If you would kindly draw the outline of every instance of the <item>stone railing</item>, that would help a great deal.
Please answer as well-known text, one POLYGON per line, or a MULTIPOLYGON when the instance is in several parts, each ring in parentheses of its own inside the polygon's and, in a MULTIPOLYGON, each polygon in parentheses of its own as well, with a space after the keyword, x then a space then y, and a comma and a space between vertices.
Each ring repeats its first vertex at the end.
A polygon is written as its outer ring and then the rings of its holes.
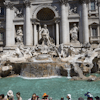
POLYGON ((0 22, 0 29, 4 29, 4 25, 5 26, 3 22, 0 22))
POLYGON ((96 10, 88 10, 88 14, 90 18, 92 15, 95 15, 97 18, 98 14, 98 9, 94 9, 96 10))
POLYGON ((91 43, 96 42, 100 43, 100 36, 94 36, 96 37, 92 36, 91 35, 90 40, 91 43))

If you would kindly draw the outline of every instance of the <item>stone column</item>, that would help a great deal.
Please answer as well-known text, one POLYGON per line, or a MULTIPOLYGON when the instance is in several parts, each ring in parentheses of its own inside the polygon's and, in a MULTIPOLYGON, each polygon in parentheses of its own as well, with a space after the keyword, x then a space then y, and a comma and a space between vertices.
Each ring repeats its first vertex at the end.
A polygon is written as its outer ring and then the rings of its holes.
POLYGON ((38 41, 37 28, 37 26, 35 22, 34 25, 34 45, 37 45, 38 41))
POLYGON ((100 35, 100 0, 98 0, 98 7, 99 19, 99 37, 100 35))
POLYGON ((80 17, 79 24, 79 42, 82 43, 83 43, 83 36, 82 31, 83 33, 82 28, 82 7, 80 3, 79 8, 79 13, 80 17))
POLYGON ((67 0, 60 0, 61 4, 61 36, 62 40, 61 38, 62 42, 62 43, 67 44, 70 42, 69 30, 69 26, 68 15, 68 7, 67 0))
POLYGON ((4 2, 4 4, 6 7, 6 36, 5 34, 6 42, 6 46, 14 46, 15 41, 14 43, 15 39, 16 38, 12 36, 14 36, 13 33, 14 35, 12 28, 13 24, 12 26, 13 20, 11 19, 13 19, 11 15, 12 13, 11 14, 11 9, 13 9, 13 3, 9 2, 4 2))
POLYGON ((53 23, 52 28, 52 34, 54 40, 55 38, 55 25, 53 23))
POLYGON ((59 45, 59 23, 60 22, 56 21, 56 45, 59 45))
POLYGON ((82 21, 83 25, 82 23, 83 30, 82 34, 83 32, 83 38, 84 42, 83 40, 84 43, 89 43, 89 36, 88 23, 88 11, 87 7, 86 0, 82 0, 82 21))
POLYGON ((40 33, 41 29, 41 25, 39 25, 39 40, 42 38, 40 33))
POLYGON ((25 38, 26 36, 25 41, 25 45, 30 46, 34 45, 33 44, 33 35, 31 27, 32 28, 31 20, 29 19, 31 18, 30 13, 30 2, 26 0, 25 2, 24 0, 25 8, 26 6, 25 15, 25 24, 24 22, 25 26, 25 30, 24 28, 25 32, 25 38))

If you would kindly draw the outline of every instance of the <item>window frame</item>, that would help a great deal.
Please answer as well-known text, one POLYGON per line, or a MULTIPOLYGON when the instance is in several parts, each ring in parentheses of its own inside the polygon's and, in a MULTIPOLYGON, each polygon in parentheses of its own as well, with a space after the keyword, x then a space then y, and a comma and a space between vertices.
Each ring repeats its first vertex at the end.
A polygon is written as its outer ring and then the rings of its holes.
POLYGON ((95 11, 96 9, 96 2, 97 1, 93 0, 91 2, 91 11, 95 11), (93 5, 92 6, 92 4, 93 4, 93 5), (93 8, 93 9, 92 10, 92 8, 93 8))
POLYGON ((4 40, 4 32, 0 32, 0 42, 3 42, 4 40), (1 34, 2 34, 2 35, 1 36, 1 34))

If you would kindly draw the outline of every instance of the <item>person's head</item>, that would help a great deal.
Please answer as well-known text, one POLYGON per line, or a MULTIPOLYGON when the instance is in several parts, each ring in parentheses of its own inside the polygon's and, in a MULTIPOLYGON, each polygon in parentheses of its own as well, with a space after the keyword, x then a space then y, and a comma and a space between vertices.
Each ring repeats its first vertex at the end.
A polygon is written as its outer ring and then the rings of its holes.
POLYGON ((36 99, 36 97, 37 97, 35 93, 33 93, 32 98, 32 100, 36 99))
POLYGON ((21 27, 18 28, 21 29, 21 27))
POLYGON ((44 28, 47 29, 47 25, 45 24, 44 23, 44 28))
POLYGON ((13 98, 14 97, 12 89, 11 91, 10 89, 7 93, 7 97, 9 98, 13 98))
POLYGON ((89 92, 88 92, 84 95, 87 96, 89 98, 93 98, 93 95, 89 92))
POLYGON ((52 97, 50 97, 49 100, 52 100, 52 97))
POLYGON ((79 98, 77 99, 79 100, 83 100, 85 99, 81 97, 79 98))
POLYGON ((96 96, 96 98, 95 96, 96 100, 100 100, 100 97, 96 96))
POLYGON ((48 96, 45 92, 42 97, 44 98, 42 99, 47 99, 48 96))
POLYGON ((2 100, 4 98, 4 94, 0 94, 0 100, 2 100))
POLYGON ((67 98, 70 99, 71 99, 71 94, 67 94, 67 98))
POLYGON ((64 100, 63 96, 62 98, 61 96, 61 100, 64 100))
POLYGON ((20 96, 20 92, 17 92, 16 95, 17 98, 21 97, 20 96))
POLYGON ((76 23, 74 23, 73 25, 75 28, 76 24, 76 23))

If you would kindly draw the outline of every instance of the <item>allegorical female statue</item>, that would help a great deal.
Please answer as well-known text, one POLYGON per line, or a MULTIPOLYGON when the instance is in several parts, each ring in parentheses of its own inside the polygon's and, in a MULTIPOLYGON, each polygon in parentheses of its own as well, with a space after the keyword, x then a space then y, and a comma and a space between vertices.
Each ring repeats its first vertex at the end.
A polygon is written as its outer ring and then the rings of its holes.
POLYGON ((74 22, 73 27, 70 32, 71 36, 71 42, 77 42, 78 40, 78 30, 79 30, 75 23, 74 22))
POLYGON ((22 43, 23 41, 23 33, 21 27, 19 27, 18 31, 17 29, 16 38, 16 42, 18 43, 22 43))

